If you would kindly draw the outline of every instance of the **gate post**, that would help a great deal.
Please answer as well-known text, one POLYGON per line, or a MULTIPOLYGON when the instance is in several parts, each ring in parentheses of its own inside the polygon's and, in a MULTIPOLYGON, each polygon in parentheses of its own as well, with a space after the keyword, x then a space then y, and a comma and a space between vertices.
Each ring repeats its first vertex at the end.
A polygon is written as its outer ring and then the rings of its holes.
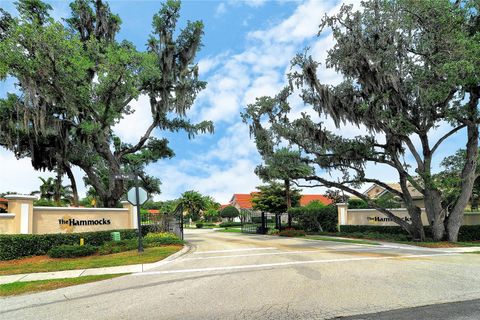
POLYGON ((262 234, 266 234, 266 221, 265 214, 263 211, 261 214, 261 221, 262 227, 261 232, 262 234))
POLYGON ((337 203, 338 224, 337 227, 338 231, 340 231, 342 225, 347 225, 348 223, 348 203, 337 203))

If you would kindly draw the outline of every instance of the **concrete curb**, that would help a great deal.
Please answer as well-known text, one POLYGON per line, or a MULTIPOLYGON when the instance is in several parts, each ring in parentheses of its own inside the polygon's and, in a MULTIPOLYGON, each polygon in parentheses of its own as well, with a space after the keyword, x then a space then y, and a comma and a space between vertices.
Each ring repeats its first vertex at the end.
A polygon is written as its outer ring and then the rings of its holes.
POLYGON ((68 278, 73 278, 82 276, 93 275, 111 274, 132 273, 140 273, 172 262, 189 252, 192 247, 190 244, 186 243, 182 249, 162 260, 153 263, 139 264, 119 266, 99 268, 80 269, 72 270, 67 270, 52 272, 31 273, 10 275, 0 276, 0 285, 16 282, 20 282, 55 279, 68 278))
POLYGON ((140 272, 146 271, 158 267, 168 264, 174 261, 184 255, 188 254, 192 248, 190 244, 186 243, 183 248, 179 251, 171 255, 164 259, 154 263, 144 264, 142 264, 142 269, 140 272))

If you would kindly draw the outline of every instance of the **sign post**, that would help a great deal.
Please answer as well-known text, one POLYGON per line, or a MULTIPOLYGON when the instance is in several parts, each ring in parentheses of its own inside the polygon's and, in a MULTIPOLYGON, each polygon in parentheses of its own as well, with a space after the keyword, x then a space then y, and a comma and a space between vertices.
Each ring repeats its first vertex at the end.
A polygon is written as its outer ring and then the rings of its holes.
POLYGON ((129 189, 127 195, 127 199, 129 203, 136 207, 137 215, 138 239, 138 252, 144 252, 142 237, 141 222, 141 217, 140 206, 148 200, 148 194, 144 189, 139 186, 138 173, 133 175, 119 175, 115 178, 121 179, 125 179, 125 180, 133 178, 135 182, 135 187, 129 189))

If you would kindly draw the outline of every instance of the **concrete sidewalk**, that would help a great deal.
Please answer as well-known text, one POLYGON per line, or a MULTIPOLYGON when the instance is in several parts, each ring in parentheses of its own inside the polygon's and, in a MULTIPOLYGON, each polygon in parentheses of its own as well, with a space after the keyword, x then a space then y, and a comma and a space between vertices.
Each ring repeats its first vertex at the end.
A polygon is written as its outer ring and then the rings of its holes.
POLYGON ((136 273, 147 271, 152 269, 172 262, 177 258, 187 253, 192 248, 188 245, 185 245, 183 249, 171 255, 164 259, 157 262, 151 263, 130 265, 98 268, 83 269, 59 271, 51 272, 31 273, 0 276, 0 285, 10 283, 43 280, 69 278, 73 278, 83 276, 111 274, 136 273))

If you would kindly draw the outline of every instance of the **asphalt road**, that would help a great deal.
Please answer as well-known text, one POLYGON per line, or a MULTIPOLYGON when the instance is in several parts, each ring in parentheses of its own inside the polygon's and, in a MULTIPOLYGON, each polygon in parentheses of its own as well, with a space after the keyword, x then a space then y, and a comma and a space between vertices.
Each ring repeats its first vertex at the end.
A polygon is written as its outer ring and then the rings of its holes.
MULTIPOLYGON (((414 315, 415 310, 406 308, 468 300, 480 299, 480 255, 441 253, 419 248, 399 248, 380 246, 371 246, 266 236, 222 233, 209 230, 188 230, 185 238, 192 243, 192 251, 173 261, 149 272, 36 294, 0 299, 0 319, 329 319, 370 313, 358 319, 368 319, 390 309, 412 313, 410 317, 398 319, 423 319, 414 315)), ((449 318, 446 311, 441 319, 474 319, 470 318, 449 318)), ((461 317, 462 307, 454 312, 461 317)), ((371 319, 396 319, 394 317, 371 319)), ((479 310, 467 309, 475 313, 479 310)))
POLYGON ((336 319, 347 320, 389 320, 393 319, 398 320, 409 320, 413 319, 432 320, 446 319, 451 320, 478 320, 480 317, 480 300, 470 300, 466 301, 432 305, 420 307, 400 309, 398 310, 383 312, 372 314, 366 314, 357 316, 336 318, 336 319))

